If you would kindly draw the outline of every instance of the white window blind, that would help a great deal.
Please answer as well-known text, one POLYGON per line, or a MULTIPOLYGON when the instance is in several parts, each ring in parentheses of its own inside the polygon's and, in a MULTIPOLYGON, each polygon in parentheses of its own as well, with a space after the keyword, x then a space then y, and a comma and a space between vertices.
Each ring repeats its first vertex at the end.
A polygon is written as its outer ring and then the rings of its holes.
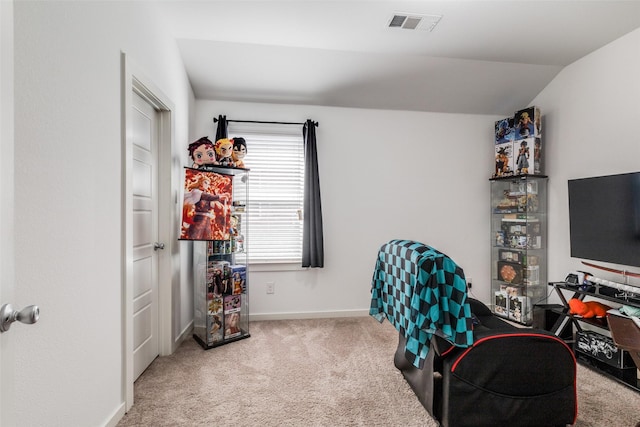
POLYGON ((246 139, 247 153, 244 159, 245 167, 250 169, 247 217, 247 231, 246 242, 249 261, 253 263, 301 263, 302 253, 302 219, 304 180, 304 149, 302 131, 302 125, 289 125, 228 122, 228 138, 241 137, 246 139))

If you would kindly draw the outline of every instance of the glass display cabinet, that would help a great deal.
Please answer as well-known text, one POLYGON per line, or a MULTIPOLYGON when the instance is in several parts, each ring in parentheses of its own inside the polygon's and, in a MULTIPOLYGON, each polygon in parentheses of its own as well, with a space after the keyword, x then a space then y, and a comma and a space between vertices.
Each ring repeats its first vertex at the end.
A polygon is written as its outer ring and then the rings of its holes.
POLYGON ((548 177, 540 175, 521 175, 491 179, 491 295, 493 299, 493 309, 495 314, 525 325, 531 325, 533 321, 533 305, 546 303, 547 277, 547 189, 548 177))
POLYGON ((246 204, 248 193, 248 169, 218 167, 211 170, 216 173, 232 176, 232 199, 227 205, 223 222, 228 222, 228 233, 224 234, 225 240, 193 241, 194 276, 194 338, 206 349, 211 348, 249 337, 248 265, 246 240, 248 232, 248 224, 246 218, 246 204))

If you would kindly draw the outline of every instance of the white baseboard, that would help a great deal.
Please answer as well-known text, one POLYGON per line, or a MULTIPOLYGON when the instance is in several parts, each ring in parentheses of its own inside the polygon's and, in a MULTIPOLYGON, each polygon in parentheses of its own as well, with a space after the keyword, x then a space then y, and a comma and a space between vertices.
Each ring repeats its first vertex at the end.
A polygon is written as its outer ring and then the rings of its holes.
POLYGON ((114 412, 104 425, 104 427, 115 427, 124 416, 126 412, 125 411, 125 402, 123 402, 114 412))
POLYGON ((276 313, 253 313, 249 315, 249 321, 275 320, 309 319, 326 318, 355 317, 363 317, 369 315, 369 309, 362 309, 360 310, 346 310, 315 312, 298 312, 276 313))
POLYGON ((191 337, 193 330, 193 321, 192 321, 188 323, 188 324, 174 341, 172 351, 172 353, 174 353, 182 343, 186 339, 191 337))

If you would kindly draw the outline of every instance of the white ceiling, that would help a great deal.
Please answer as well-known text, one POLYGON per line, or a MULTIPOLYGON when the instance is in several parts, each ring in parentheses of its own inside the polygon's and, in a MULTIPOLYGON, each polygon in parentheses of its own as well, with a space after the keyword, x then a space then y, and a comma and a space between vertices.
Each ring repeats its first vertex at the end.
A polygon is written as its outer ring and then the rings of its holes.
POLYGON ((640 1, 545 0, 473 1, 312 0, 260 1, 229 0, 223 1, 162 0, 156 3, 162 16, 177 40, 196 98, 225 100, 440 112, 507 115, 527 105, 564 67, 640 26, 640 1), (444 16, 432 32, 387 28, 388 20, 397 12, 444 16))

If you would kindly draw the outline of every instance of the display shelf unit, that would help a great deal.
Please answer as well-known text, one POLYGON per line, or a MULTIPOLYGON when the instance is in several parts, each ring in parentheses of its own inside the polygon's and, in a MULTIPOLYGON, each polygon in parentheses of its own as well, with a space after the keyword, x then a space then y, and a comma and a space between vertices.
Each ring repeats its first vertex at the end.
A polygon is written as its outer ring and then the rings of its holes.
POLYGON ((529 326, 533 323, 533 306, 546 303, 547 253, 547 189, 548 177, 541 175, 520 175, 490 179, 491 195, 491 285, 492 306, 494 313, 517 323, 529 326))
POLYGON ((617 362, 615 357, 602 357, 603 344, 589 350, 580 348, 580 335, 600 330, 605 331, 609 330, 607 318, 584 318, 570 313, 568 301, 572 298, 594 300, 600 300, 605 304, 614 307, 625 305, 635 307, 640 307, 640 296, 619 296, 615 289, 597 284, 581 290, 577 285, 564 282, 551 282, 547 284, 552 287, 562 303, 562 308, 553 310, 560 315, 550 331, 558 336, 568 328, 575 329, 575 337, 569 342, 574 344, 576 359, 586 365, 628 386, 636 391, 640 392, 640 381, 638 377, 638 367, 628 353, 623 350, 614 349, 615 354, 619 352, 617 362))
POLYGON ((208 171, 233 176, 232 187, 233 191, 231 205, 229 239, 223 240, 194 241, 193 251, 194 273, 194 326, 193 337, 203 348, 208 349, 249 337, 249 286, 247 241, 249 225, 246 216, 248 195, 249 169, 224 167, 209 168, 208 171))

